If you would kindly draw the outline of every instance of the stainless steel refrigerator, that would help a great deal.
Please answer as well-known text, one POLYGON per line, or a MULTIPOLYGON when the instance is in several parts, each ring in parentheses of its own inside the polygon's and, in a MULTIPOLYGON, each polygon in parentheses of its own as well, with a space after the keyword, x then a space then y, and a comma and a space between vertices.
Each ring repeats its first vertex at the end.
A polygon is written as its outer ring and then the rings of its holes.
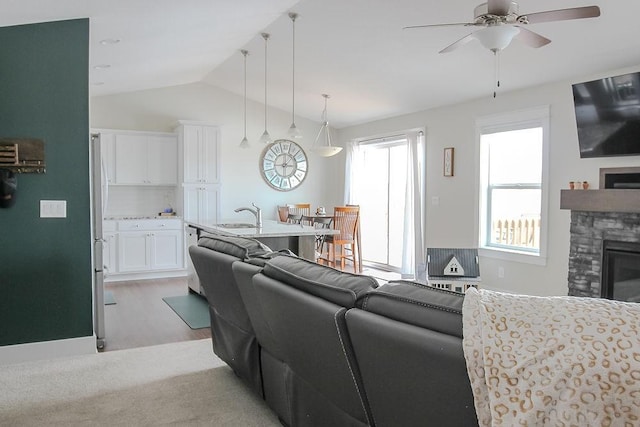
POLYGON ((104 348, 105 342, 104 292, 104 266, 103 255, 105 242, 103 236, 103 219, 106 208, 106 203, 108 196, 108 191, 107 180, 105 175, 106 171, 103 162, 100 138, 100 134, 91 134, 90 139, 92 194, 93 256, 93 295, 94 331, 96 338, 96 344, 98 349, 104 348))

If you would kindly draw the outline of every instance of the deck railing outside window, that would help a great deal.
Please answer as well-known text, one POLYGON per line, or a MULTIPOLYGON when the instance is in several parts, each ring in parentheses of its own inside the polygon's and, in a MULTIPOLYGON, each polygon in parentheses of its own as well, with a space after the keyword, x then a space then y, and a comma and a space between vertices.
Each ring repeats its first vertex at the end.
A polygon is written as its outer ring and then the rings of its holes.
POLYGON ((492 222, 491 233, 491 244, 509 246, 514 246, 539 250, 540 230, 540 225, 541 221, 538 216, 537 218, 501 218, 492 222))

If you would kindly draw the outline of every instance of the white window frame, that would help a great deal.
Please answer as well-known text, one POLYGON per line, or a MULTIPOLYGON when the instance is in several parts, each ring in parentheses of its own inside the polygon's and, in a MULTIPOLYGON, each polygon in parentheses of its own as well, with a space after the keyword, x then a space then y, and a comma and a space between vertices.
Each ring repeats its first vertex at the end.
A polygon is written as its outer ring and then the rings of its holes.
POLYGON ((534 108, 482 117, 476 119, 476 160, 478 181, 476 211, 476 233, 478 240, 479 255, 492 258, 538 265, 546 265, 547 257, 548 228, 549 218, 548 206, 549 184, 549 105, 534 108), (541 220, 539 253, 535 253, 517 249, 492 246, 487 246, 487 231, 486 226, 487 220, 488 158, 488 154, 481 146, 481 137, 483 133, 493 133, 524 129, 533 127, 541 127, 543 140, 542 147, 541 203, 541 220))

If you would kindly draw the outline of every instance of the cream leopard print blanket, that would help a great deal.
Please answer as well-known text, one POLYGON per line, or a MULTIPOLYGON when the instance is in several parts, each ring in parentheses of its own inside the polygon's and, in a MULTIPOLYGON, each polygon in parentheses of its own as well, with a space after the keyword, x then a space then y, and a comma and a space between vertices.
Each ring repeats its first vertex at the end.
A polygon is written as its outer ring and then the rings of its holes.
POLYGON ((590 298, 566 297, 537 297, 507 294, 471 288, 467 291, 463 307, 464 352, 474 397, 476 411, 481 426, 640 426, 640 304, 590 298))

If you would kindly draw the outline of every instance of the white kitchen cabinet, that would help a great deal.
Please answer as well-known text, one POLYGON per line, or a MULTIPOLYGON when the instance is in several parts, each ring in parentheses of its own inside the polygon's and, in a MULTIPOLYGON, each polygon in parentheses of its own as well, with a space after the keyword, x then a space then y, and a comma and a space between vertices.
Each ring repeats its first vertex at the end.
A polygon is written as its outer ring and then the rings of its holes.
POLYGON ((183 196, 184 202, 183 209, 184 221, 202 224, 213 224, 217 223, 220 198, 219 186, 215 185, 199 185, 185 184, 183 187, 183 196))
POLYGON ((126 220, 118 221, 117 246, 118 273, 140 273, 164 270, 175 270, 184 268, 183 229, 181 219, 145 219, 143 220, 126 220))
POLYGON ((179 140, 179 151, 181 155, 181 174, 182 182, 186 184, 216 184, 220 183, 220 141, 219 128, 213 125, 196 122, 180 121, 176 129, 179 140))
POLYGON ((120 232, 118 238, 118 255, 119 273, 132 272, 137 272, 151 270, 151 265, 150 254, 151 250, 149 232, 143 231, 141 232, 120 232))
POLYGON ((151 251, 150 255, 151 261, 151 269, 156 270, 162 270, 183 268, 183 234, 182 230, 169 230, 165 231, 155 231, 151 233, 151 251))
POLYGON ((177 163, 178 155, 178 143, 175 135, 139 132, 131 133, 114 133, 115 157, 115 183, 133 185, 177 185, 178 167, 177 163))

